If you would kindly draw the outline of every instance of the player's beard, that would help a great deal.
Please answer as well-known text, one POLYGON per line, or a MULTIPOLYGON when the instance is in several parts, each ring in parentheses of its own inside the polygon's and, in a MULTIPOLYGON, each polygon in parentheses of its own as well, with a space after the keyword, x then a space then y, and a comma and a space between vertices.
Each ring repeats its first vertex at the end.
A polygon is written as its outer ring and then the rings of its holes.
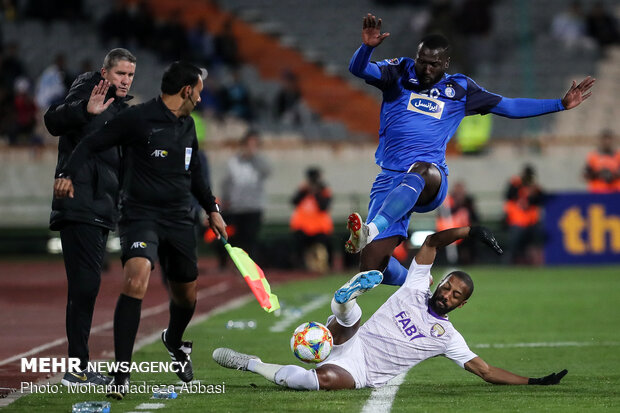
POLYGON ((439 315, 445 315, 457 307, 451 307, 453 308, 448 307, 447 302, 442 299, 436 291, 432 296, 429 301, 429 305, 432 310, 439 315))

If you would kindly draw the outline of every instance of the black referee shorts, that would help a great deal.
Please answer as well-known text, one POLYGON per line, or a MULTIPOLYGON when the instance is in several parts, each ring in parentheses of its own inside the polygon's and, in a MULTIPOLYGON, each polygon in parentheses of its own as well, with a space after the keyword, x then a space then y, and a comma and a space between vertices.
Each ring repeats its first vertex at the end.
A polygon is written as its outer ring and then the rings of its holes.
POLYGON ((163 272, 167 279, 177 282, 191 282, 196 280, 198 274, 196 248, 196 237, 193 225, 185 223, 163 222, 151 220, 127 220, 119 223, 119 233, 121 242, 123 266, 130 259, 136 257, 146 258, 150 261, 153 269, 155 262, 159 259, 163 272))

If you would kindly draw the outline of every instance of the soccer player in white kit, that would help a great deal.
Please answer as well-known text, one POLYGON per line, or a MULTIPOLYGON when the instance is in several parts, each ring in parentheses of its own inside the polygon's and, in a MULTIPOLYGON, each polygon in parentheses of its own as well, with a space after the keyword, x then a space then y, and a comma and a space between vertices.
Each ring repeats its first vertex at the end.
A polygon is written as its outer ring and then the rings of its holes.
POLYGON ((441 280, 433 294, 429 288, 433 280, 430 272, 437 250, 459 239, 470 237, 480 240, 501 254, 501 249, 492 233, 484 227, 462 227, 442 231, 428 236, 412 262, 405 283, 360 327, 362 310, 356 302, 356 297, 381 283, 382 275, 379 271, 367 271, 358 274, 336 292, 331 304, 333 313, 327 323, 334 339, 334 347, 329 357, 314 369, 308 370, 296 365, 282 365, 263 363, 258 357, 237 352, 231 349, 219 348, 214 351, 213 357, 216 362, 224 367, 254 372, 277 384, 299 390, 327 390, 381 387, 390 379, 408 370, 422 361, 437 356, 444 356, 491 384, 557 384, 567 374, 567 369, 541 378, 527 378, 490 365, 470 350, 461 334, 456 330, 446 316, 449 312, 466 304, 474 289, 473 282, 467 273, 460 271, 452 271, 441 280))

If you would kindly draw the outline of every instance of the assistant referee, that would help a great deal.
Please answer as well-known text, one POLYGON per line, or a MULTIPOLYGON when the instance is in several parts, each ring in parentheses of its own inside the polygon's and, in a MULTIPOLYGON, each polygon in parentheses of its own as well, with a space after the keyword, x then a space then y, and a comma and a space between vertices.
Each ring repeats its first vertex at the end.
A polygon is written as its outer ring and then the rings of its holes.
MULTIPOLYGON (((57 197, 74 197, 74 187, 72 181, 84 173, 82 166, 92 154, 114 146, 122 146, 124 155, 120 231, 125 281, 114 314, 114 341, 116 362, 130 362, 140 319, 141 305, 155 261, 159 258, 163 272, 169 281, 171 296, 169 326, 162 333, 162 339, 173 360, 188 364, 176 374, 185 382, 192 381, 193 375, 190 358, 191 342, 182 341, 183 334, 193 315, 196 303, 197 256, 192 207, 192 194, 208 213, 210 226, 219 237, 227 237, 225 224, 210 188, 202 177, 195 127, 190 114, 199 101, 203 86, 203 72, 197 67, 186 62, 174 62, 163 73, 160 96, 142 104, 131 107, 109 122, 99 131, 81 142, 73 152, 62 175, 55 181, 54 190, 57 197)), ((127 392, 129 381, 129 372, 116 372, 112 390, 107 396, 122 399, 127 392)))

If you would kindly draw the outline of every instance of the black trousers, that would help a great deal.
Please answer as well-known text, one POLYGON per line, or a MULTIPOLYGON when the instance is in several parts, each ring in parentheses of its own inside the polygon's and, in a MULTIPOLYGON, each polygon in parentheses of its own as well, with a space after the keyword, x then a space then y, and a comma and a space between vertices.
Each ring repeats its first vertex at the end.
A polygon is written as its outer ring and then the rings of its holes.
POLYGON ((65 266, 68 284, 66 315, 66 331, 68 342, 68 356, 80 358, 80 368, 85 368, 89 360, 89 352, 88 343, 96 298, 99 291, 101 276, 105 255, 105 251, 109 230, 104 228, 82 223, 72 222, 66 224, 60 231, 65 266))

